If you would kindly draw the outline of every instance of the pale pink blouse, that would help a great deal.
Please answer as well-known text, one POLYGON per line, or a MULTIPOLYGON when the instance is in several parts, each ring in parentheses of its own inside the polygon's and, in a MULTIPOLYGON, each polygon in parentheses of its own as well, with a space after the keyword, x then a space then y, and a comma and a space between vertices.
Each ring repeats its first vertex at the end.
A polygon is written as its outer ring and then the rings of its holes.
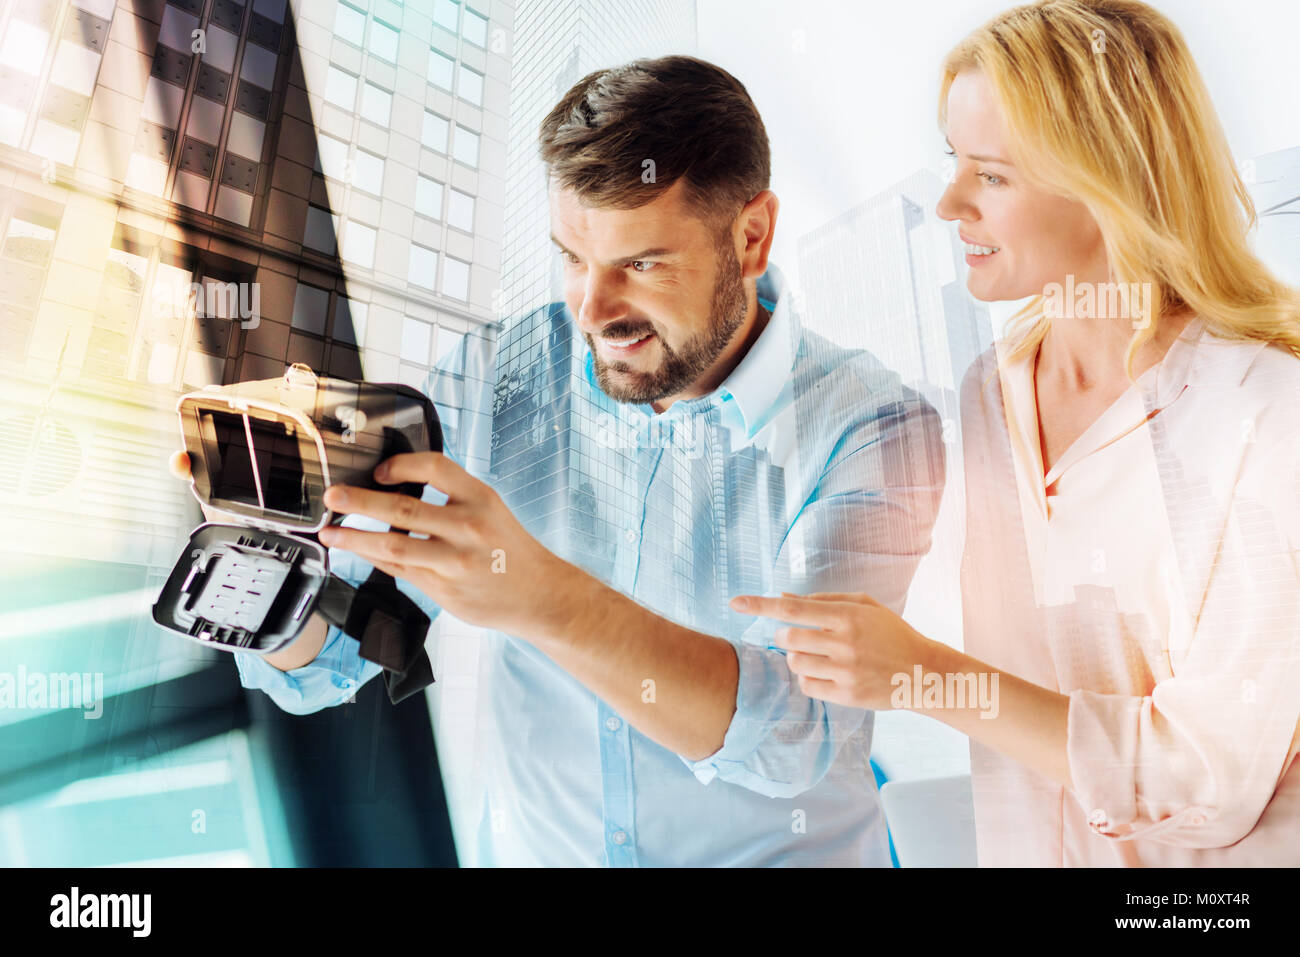
POLYGON ((1032 355, 1009 362, 1001 342, 978 360, 962 384, 963 436, 968 518, 962 580, 966 652, 1002 670, 1069 696, 1068 752, 1073 792, 973 741, 971 759, 980 865, 1091 866, 1300 865, 1300 766, 1293 743, 1300 705, 1300 359, 1281 346, 1220 338, 1196 318, 1173 346, 1078 439, 1044 477, 1036 410, 1032 355))

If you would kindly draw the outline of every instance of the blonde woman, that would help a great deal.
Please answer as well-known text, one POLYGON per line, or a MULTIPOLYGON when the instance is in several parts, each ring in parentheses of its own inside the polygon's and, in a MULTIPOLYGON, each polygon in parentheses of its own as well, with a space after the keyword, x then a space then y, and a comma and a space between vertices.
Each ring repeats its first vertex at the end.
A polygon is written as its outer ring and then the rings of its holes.
POLYGON ((955 157, 955 174, 937 209, 967 242, 970 292, 981 301, 1032 299, 1002 340, 968 372, 962 389, 968 533, 962 568, 965 655, 919 633, 863 594, 736 598, 734 608, 798 625, 777 631, 805 693, 872 710, 906 706, 942 721, 970 736, 979 860, 982 865, 1300 865, 1300 505, 1300 296, 1274 279, 1247 246, 1254 213, 1195 65, 1176 26, 1150 7, 1125 0, 1055 0, 1009 10, 963 40, 944 63, 940 118, 955 157))

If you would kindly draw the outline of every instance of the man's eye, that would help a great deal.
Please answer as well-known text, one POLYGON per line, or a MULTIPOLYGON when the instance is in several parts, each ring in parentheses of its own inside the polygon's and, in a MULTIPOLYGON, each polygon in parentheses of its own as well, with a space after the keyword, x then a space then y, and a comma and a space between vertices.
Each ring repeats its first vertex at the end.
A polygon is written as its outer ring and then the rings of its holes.
POLYGON ((578 262, 577 257, 566 250, 559 250, 562 260, 568 264, 575 264, 578 262))
POLYGON ((635 271, 646 273, 655 267, 656 263, 647 261, 632 261, 631 265, 635 271))

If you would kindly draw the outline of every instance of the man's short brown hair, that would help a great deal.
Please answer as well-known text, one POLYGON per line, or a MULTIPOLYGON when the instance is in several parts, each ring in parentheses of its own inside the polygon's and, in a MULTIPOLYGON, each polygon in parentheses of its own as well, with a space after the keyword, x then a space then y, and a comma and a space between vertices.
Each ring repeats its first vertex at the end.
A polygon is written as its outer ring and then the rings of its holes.
POLYGON ((539 130, 540 152, 550 183, 574 191, 582 202, 597 207, 632 209, 649 203, 682 178, 688 206, 717 233, 722 233, 748 201, 770 184, 770 148, 764 125, 744 86, 724 69, 694 57, 674 55, 651 59, 639 59, 625 65, 592 72, 572 87, 544 119, 539 130))

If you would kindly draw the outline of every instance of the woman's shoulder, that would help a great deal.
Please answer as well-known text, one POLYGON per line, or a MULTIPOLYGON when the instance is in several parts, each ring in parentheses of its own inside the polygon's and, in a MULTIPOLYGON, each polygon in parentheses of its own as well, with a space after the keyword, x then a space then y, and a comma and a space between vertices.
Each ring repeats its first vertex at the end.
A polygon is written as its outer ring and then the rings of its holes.
MULTIPOLYGON (((1262 348, 1258 348, 1246 371, 1242 384, 1247 388, 1268 395, 1286 396, 1292 403, 1300 399, 1300 355, 1280 343, 1266 343, 1262 348)), ((1300 407, 1296 412, 1300 417, 1300 407)))
POLYGON ((1300 432, 1300 356, 1281 343, 1224 336, 1207 327, 1197 350, 1189 381, 1204 401, 1225 404, 1244 421, 1248 419, 1254 422, 1256 429, 1264 428, 1280 436, 1293 436, 1300 432))
POLYGON ((1300 381, 1300 355, 1282 343, 1268 340, 1235 336, 1204 320, 1198 320, 1197 325, 1200 331, 1197 353, 1197 366, 1201 375, 1208 376, 1218 372, 1229 375, 1240 374, 1239 384, 1248 384, 1252 389, 1273 382, 1294 384, 1300 381))

